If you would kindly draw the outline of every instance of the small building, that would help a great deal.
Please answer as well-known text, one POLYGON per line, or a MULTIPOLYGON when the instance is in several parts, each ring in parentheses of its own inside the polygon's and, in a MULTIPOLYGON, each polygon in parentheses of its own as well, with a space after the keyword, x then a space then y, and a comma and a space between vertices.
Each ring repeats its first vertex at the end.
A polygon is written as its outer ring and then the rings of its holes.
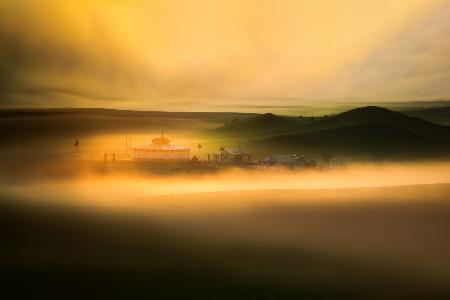
POLYGON ((300 157, 296 155, 274 154, 267 157, 259 163, 264 166, 276 166, 292 168, 296 168, 307 169, 316 168, 317 165, 315 161, 305 156, 304 155, 300 157))
POLYGON ((303 155, 300 159, 299 161, 300 163, 300 167, 308 169, 315 169, 317 167, 317 163, 314 160, 303 155))
POLYGON ((214 154, 213 158, 214 162, 218 163, 235 164, 248 164, 252 163, 251 154, 245 152, 240 148, 222 147, 214 154))
POLYGON ((299 158, 295 155, 274 154, 267 157, 261 163, 262 165, 267 166, 279 166, 284 167, 295 168, 299 166, 299 158))
POLYGON ((138 160, 188 160, 190 157, 190 148, 184 146, 174 145, 170 144, 170 140, 164 137, 162 132, 161 137, 157 137, 153 139, 151 144, 142 145, 138 147, 132 148, 132 158, 138 160))

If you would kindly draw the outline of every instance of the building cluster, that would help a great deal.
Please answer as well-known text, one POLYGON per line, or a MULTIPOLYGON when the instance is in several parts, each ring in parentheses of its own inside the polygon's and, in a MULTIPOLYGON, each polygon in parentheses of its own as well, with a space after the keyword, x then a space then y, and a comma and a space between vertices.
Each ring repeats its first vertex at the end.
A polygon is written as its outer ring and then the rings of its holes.
MULTIPOLYGON (((221 146, 214 154, 208 154, 207 161, 211 163, 227 165, 257 165, 265 167, 269 167, 278 166, 292 168, 314 168, 317 166, 315 161, 305 156, 274 154, 267 156, 263 161, 254 162, 250 153, 246 152, 240 147, 225 147, 221 146)), ((171 144, 169 140, 162 133, 160 137, 153 138, 151 144, 145 144, 137 147, 131 148, 131 157, 133 160, 166 161, 187 161, 185 160, 199 161, 199 157, 195 155, 191 158, 190 153, 190 148, 183 146, 171 144)))
POLYGON ((315 161, 305 156, 272 154, 259 163, 264 166, 280 166, 292 168, 314 168, 318 166, 315 161))

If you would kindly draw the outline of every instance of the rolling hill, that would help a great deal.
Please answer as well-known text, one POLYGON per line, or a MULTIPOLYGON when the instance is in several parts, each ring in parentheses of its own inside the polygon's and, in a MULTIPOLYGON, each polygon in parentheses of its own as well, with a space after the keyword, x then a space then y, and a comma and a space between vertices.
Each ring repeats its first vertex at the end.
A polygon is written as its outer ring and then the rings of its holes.
POLYGON ((418 117, 419 118, 435 123, 442 125, 449 126, 450 124, 450 106, 446 106, 442 107, 435 107, 419 109, 415 109, 405 110, 404 113, 410 116, 418 117))
POLYGON ((273 151, 292 152, 296 153, 298 151, 314 155, 331 154, 349 157, 355 157, 359 158, 363 157, 372 159, 381 158, 401 158, 422 157, 438 155, 443 155, 447 148, 442 148, 439 142, 393 126, 371 122, 362 124, 341 127, 337 128, 314 131, 295 135, 282 135, 255 141, 250 144, 255 148, 269 148, 273 151))
POLYGON ((303 118, 288 117, 284 116, 279 116, 271 113, 267 113, 262 115, 258 115, 233 122, 212 130, 211 133, 214 134, 226 135, 226 136, 254 134, 273 134, 287 131, 300 125, 304 123, 303 118))
POLYGON ((235 118, 246 118, 255 116, 257 114, 245 113, 215 112, 175 112, 153 111, 138 111, 107 109, 72 108, 61 109, 0 109, 0 144, 14 140, 39 139, 47 137, 58 138, 70 136, 79 138, 84 136, 102 133, 143 132, 166 130, 174 132, 199 131, 213 127, 217 127, 225 121, 235 118))
POLYGON ((216 128, 208 132, 210 135, 218 135, 224 137, 236 137, 243 138, 256 136, 261 138, 273 136, 287 132, 291 132, 297 128, 310 122, 310 118, 295 117, 291 117, 275 115, 267 112, 266 114, 253 116, 232 122, 227 125, 216 128))
POLYGON ((450 137, 450 127, 440 125, 433 123, 414 117, 409 116, 380 107, 374 106, 368 106, 350 110, 334 116, 322 118, 321 120, 300 126, 294 129, 290 132, 286 132, 286 134, 296 134, 342 127, 370 123, 377 123, 391 126, 415 133, 427 137, 444 140, 450 137))
POLYGON ((292 135, 315 131, 337 128, 368 123, 377 123, 395 127, 427 137, 445 140, 450 137, 450 127, 439 125, 419 118, 410 116, 384 108, 375 106, 367 106, 354 109, 332 116, 309 118, 299 118, 280 116, 270 114, 251 116, 242 121, 215 129, 214 133, 225 133, 228 135, 245 136, 246 135, 251 136, 255 133, 259 133, 285 135, 292 135))
POLYGON ((450 128, 432 123, 421 119, 404 115, 384 108, 371 106, 351 110, 332 117, 325 118, 319 121, 289 129, 285 133, 272 137, 251 141, 248 145, 253 149, 271 149, 271 151, 296 152, 304 152, 316 154, 337 154, 350 157, 391 158, 404 158, 448 156, 450 143, 450 128))

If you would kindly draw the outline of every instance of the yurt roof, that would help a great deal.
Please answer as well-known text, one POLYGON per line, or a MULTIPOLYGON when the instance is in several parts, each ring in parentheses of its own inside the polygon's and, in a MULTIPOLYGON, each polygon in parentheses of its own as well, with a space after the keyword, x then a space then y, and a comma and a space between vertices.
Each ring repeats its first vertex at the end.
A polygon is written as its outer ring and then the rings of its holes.
POLYGON ((191 149, 188 147, 178 145, 162 144, 147 144, 134 148, 134 150, 151 151, 187 151, 191 149))

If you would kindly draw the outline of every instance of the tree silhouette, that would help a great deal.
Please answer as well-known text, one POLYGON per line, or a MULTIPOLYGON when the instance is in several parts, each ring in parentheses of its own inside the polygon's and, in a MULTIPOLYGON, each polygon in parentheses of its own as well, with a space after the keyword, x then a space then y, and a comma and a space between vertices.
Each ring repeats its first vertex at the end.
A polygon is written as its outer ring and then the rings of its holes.
POLYGON ((203 146, 199 143, 197 146, 198 150, 198 159, 200 156, 200 150, 202 147, 203 146))

